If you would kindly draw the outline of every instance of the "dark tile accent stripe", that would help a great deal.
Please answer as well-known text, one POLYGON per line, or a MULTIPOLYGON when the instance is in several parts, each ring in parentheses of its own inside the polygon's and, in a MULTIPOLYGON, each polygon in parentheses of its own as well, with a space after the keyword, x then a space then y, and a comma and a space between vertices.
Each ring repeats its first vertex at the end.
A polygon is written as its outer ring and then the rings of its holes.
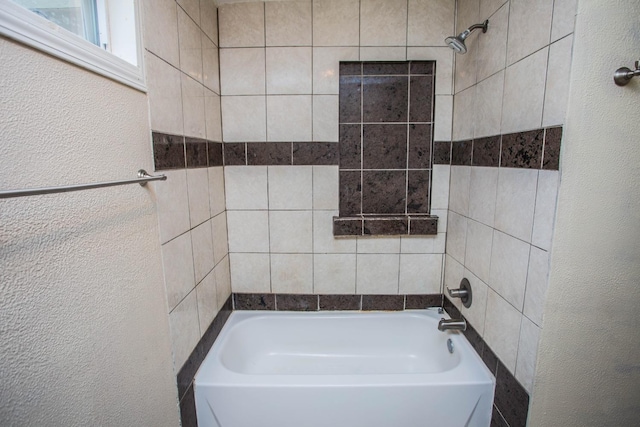
POLYGON ((209 141, 208 144, 208 161, 209 167, 222 166, 224 165, 223 148, 223 144, 219 142, 215 142, 209 141))
POLYGON ((418 217, 410 216, 410 220, 409 222, 410 226, 409 233, 411 235, 437 235, 437 226, 438 218, 437 216, 423 217, 418 217))
POLYGON ((409 221, 407 217, 395 218, 397 217, 383 218, 370 218, 365 217, 364 222, 364 235, 403 235, 409 233, 409 221))
POLYGON ((157 171, 171 169, 182 169, 186 168, 184 137, 180 136, 152 132, 153 149, 155 170, 157 171))
POLYGON ((385 216, 363 215, 356 215, 348 217, 333 217, 333 230, 334 236, 361 236, 384 235, 436 235, 438 217, 425 215, 413 215, 389 215, 385 216))
POLYGON ((190 385, 186 393, 180 401, 179 408, 180 408, 181 424, 182 427, 196 427, 198 426, 196 413, 195 400, 193 385, 190 385))
POLYGON ((363 295, 362 300, 362 311, 377 311, 381 310, 390 311, 399 311, 404 310, 404 295, 363 295))
POLYGON ((333 217, 333 232, 334 236, 346 236, 363 235, 363 218, 347 218, 333 217))
POLYGON ((277 310, 282 311, 318 311, 318 296, 316 295, 283 294, 277 294, 276 301, 277 310))
POLYGON ((246 147, 247 165, 291 165, 292 161, 292 147, 291 143, 260 142, 262 143, 247 143, 246 147))
POLYGON ((434 142, 434 164, 468 165, 477 166, 521 168, 555 170, 559 170, 559 161, 561 141, 563 128, 559 127, 542 128, 530 131, 485 137, 472 140, 458 141, 452 142, 451 156, 449 158, 448 142, 434 142))
POLYGON ((431 61, 411 61, 410 70, 410 74, 414 75, 419 74, 429 75, 433 75, 435 71, 435 62, 431 61))
POLYGON ((362 75, 362 62, 340 62, 339 75, 362 75))
POLYGON ((319 308, 321 311, 348 310, 354 311, 357 310, 361 310, 361 305, 362 295, 319 295, 319 308))
MULTIPOLYGON (((492 421, 490 426, 505 427, 525 427, 527 418, 529 402, 529 395, 524 388, 502 363, 489 346, 476 331, 467 319, 467 330, 463 333, 475 350, 480 356, 488 368, 496 378, 496 383, 492 421)), ((444 308, 452 318, 462 318, 461 314, 448 298, 444 297, 444 308)))
MULTIPOLYGON (((250 166, 257 165, 338 165, 340 161, 339 144, 335 142, 250 142, 246 143, 224 143, 224 165, 246 165, 250 166)), ((357 142, 359 145, 359 129, 357 142)))
POLYGON ((186 155, 186 164, 187 168, 193 168, 208 167, 208 158, 207 147, 208 143, 206 140, 195 138, 191 138, 185 137, 186 155))
POLYGON ((275 294, 257 294, 233 293, 234 301, 234 310, 276 310, 275 298, 275 294))
POLYGON ((295 165, 338 165, 339 161, 339 147, 338 143, 326 142, 293 142, 293 159, 292 163, 295 165))
POLYGON ((423 309, 431 307, 442 307, 443 299, 443 294, 427 294, 425 295, 406 295, 405 304, 405 309, 423 309))
POLYGON ((224 162, 225 166, 238 165, 247 165, 246 156, 246 143, 223 143, 224 162))
POLYGON ((362 66, 362 75, 407 75, 409 71, 408 66, 408 62, 364 62, 362 66))

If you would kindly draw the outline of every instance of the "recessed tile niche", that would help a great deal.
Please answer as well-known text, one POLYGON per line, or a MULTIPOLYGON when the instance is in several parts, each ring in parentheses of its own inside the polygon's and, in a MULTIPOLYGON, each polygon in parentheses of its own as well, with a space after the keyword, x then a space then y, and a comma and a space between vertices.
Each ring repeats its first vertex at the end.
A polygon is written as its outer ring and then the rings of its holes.
POLYGON ((407 62, 340 62, 339 108, 340 190, 339 216, 334 218, 334 236, 363 235, 426 235, 437 234, 437 217, 430 215, 430 187, 433 136, 435 61, 411 61, 407 62))

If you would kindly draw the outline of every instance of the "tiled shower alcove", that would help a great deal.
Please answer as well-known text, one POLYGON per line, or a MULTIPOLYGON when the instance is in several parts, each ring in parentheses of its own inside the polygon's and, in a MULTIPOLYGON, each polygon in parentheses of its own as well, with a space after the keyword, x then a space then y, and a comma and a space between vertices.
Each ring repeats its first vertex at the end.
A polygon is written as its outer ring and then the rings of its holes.
POLYGON ((437 233, 437 217, 431 216, 429 202, 432 161, 435 61, 406 61, 402 62, 341 62, 340 67, 339 100, 340 193, 339 216, 334 219, 334 236, 362 235, 428 235, 437 233))

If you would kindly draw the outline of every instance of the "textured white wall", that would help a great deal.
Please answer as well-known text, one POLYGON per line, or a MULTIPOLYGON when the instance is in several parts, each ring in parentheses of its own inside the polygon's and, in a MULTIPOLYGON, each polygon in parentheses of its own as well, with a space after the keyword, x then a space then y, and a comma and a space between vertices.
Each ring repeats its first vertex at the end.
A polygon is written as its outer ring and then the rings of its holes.
POLYGON ((633 1, 604 2, 597 0, 581 0, 579 4, 565 135, 563 139, 562 183, 560 189, 544 327, 541 338, 529 426, 636 426, 640 415, 640 319, 638 315, 640 262, 640 146, 637 139, 640 134, 640 78, 623 88, 616 87, 612 80, 614 70, 621 66, 631 66, 640 53, 640 3, 633 1))
MULTIPOLYGON (((132 185, 121 187, 0 201, 0 384, 0 425, 57 425, 178 426, 176 382, 173 373, 153 190, 132 185)), ((152 169, 146 95, 12 42, 0 38, 0 128, 2 132, 2 154, 0 158, 0 187, 6 189, 90 182, 133 177, 138 168, 152 169)))

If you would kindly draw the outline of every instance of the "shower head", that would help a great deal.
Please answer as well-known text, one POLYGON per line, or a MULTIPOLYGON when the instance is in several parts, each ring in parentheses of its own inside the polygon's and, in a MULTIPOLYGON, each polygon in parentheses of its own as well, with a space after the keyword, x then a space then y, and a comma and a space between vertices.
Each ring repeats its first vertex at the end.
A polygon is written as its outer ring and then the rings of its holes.
POLYGON ((481 24, 477 24, 473 25, 461 33, 457 36, 446 37, 445 42, 457 53, 464 54, 467 52, 467 48, 465 44, 465 39, 476 29, 482 29, 485 34, 488 27, 488 20, 486 20, 481 24))

